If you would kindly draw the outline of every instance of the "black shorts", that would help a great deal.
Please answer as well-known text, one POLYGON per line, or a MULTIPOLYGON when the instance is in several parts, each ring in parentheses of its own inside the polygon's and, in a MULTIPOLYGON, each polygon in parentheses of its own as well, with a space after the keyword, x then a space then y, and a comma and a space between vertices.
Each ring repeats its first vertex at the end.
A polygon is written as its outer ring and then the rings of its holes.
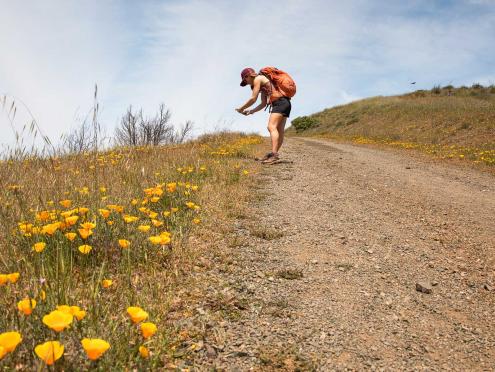
POLYGON ((270 113, 279 113, 283 115, 283 116, 287 118, 290 116, 291 108, 291 102, 289 98, 285 97, 281 97, 273 102, 272 105, 270 113))

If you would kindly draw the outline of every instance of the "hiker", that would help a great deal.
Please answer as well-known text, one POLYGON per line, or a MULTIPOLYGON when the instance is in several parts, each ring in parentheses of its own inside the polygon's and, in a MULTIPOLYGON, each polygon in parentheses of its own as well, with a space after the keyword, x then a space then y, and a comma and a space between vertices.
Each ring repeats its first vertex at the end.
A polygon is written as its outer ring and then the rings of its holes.
POLYGON ((253 68, 246 68, 242 70, 240 86, 250 85, 252 90, 251 98, 243 105, 235 110, 244 115, 251 115, 270 106, 270 114, 268 122, 268 130, 270 134, 272 145, 272 150, 259 160, 264 164, 271 164, 279 161, 280 157, 278 152, 282 145, 284 137, 284 133, 286 121, 290 114, 291 108, 291 97, 295 96, 296 88, 295 83, 288 74, 274 67, 265 67, 257 74, 253 68), (261 103, 253 109, 247 109, 257 102, 259 93, 261 93, 261 103))

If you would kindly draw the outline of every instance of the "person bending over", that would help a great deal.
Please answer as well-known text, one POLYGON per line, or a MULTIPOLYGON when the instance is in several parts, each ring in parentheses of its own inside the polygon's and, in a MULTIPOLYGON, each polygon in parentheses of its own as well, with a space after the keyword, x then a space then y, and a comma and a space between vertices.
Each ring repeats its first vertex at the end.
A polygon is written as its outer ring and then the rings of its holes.
POLYGON ((270 106, 270 114, 268 122, 268 130, 270 134, 272 146, 271 152, 267 153, 263 158, 259 159, 263 164, 269 164, 280 160, 279 151, 283 143, 285 126, 287 119, 290 115, 291 109, 291 97, 295 96, 296 88, 295 84, 290 76, 286 73, 273 67, 265 67, 257 74, 253 68, 246 68, 242 70, 240 86, 250 85, 252 91, 251 98, 243 105, 235 110, 244 115, 251 115, 270 106), (261 103, 252 109, 247 109, 257 102, 259 94, 261 93, 261 103))

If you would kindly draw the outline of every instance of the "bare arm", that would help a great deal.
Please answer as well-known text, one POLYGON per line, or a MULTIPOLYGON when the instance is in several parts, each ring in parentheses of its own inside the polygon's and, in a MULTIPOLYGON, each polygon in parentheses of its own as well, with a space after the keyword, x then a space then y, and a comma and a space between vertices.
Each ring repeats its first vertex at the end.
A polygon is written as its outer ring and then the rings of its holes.
POLYGON ((267 96, 264 94, 262 94, 261 97, 261 103, 253 109, 246 112, 247 115, 253 114, 265 108, 267 104, 267 96))
POLYGON ((256 78, 255 80, 254 78, 252 93, 251 98, 243 105, 237 109, 235 110, 241 113, 243 113, 245 109, 253 105, 257 100, 261 87, 261 79, 256 78))

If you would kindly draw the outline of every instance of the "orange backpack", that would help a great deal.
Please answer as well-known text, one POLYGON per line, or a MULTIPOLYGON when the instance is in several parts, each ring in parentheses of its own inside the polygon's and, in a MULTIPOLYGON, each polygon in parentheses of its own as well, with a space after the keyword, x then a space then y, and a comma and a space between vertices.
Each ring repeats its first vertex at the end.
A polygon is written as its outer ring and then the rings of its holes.
POLYGON ((271 96, 269 98, 269 102, 271 103, 277 99, 282 97, 286 97, 291 98, 296 94, 296 85, 293 79, 285 72, 274 67, 265 67, 260 70, 259 74, 266 76, 271 82, 273 87, 271 96))

